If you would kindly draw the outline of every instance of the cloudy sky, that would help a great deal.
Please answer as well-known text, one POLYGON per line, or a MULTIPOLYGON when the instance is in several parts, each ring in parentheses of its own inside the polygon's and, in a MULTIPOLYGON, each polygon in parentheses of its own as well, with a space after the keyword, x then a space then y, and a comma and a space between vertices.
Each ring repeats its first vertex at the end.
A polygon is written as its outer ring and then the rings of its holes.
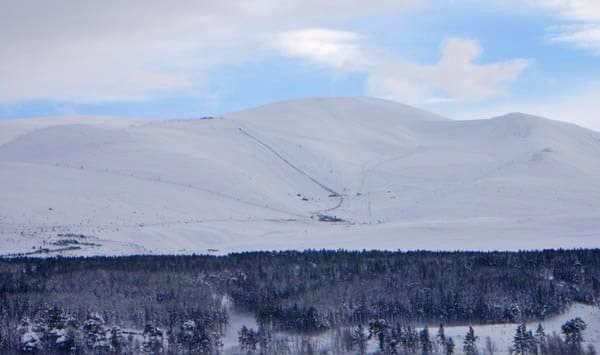
POLYGON ((217 114, 284 99, 321 96, 371 96, 391 99, 423 108, 457 119, 486 117, 513 111, 527 112, 569 121, 600 130, 600 0, 298 0, 191 1, 120 0, 0 0, 0 119, 81 114, 144 117, 191 117, 217 114))

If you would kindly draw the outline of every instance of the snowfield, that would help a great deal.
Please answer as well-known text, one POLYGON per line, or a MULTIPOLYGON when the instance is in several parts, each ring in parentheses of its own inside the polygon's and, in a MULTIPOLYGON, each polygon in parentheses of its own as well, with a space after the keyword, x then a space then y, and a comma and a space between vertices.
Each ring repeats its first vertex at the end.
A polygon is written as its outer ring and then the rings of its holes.
POLYGON ((282 102, 212 118, 155 121, 99 118, 39 119, 0 122, 0 254, 27 253, 34 255, 113 255, 149 253, 225 253, 245 250, 327 248, 362 249, 505 250, 571 247, 600 247, 600 134, 574 125, 518 113, 490 119, 455 121, 394 102, 367 98, 327 98, 282 102), (325 221, 337 217, 342 221, 325 221))

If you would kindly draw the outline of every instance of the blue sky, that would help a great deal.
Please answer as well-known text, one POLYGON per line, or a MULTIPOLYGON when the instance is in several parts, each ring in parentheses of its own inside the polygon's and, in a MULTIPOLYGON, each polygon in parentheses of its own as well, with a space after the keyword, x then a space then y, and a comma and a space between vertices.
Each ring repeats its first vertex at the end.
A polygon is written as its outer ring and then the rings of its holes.
POLYGON ((182 0, 169 3, 154 1, 99 1, 87 6, 68 0, 31 2, 4 1, 0 20, 0 119, 47 116, 94 115, 163 118, 213 115, 285 99, 321 96, 373 96, 396 100, 455 118, 481 118, 514 111, 523 111, 569 121, 600 130, 600 2, 593 0, 532 0, 527 2, 458 0, 454 1, 416 0, 379 1, 333 0, 325 3, 312 0, 287 2, 264 0, 212 2, 182 0))

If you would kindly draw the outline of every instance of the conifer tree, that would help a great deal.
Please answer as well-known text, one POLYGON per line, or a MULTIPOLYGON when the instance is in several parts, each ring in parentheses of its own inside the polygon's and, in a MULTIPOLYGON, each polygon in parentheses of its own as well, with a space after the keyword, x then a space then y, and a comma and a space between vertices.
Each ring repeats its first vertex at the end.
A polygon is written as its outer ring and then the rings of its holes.
POLYGON ((537 353, 540 354, 545 345, 547 337, 546 336, 545 331, 541 323, 539 323, 534 336, 535 337, 536 347, 537 353))
POLYGON ((421 346, 421 350, 423 355, 427 355, 432 353, 433 349, 433 345, 430 338, 429 331, 427 326, 425 326, 419 333, 419 338, 421 346))
POLYGON ((513 343, 512 352, 516 355, 525 355, 534 354, 537 349, 537 345, 534 337, 531 331, 527 330, 526 324, 522 322, 517 328, 515 335, 513 339, 513 343))
POLYGON ((364 327, 360 324, 353 330, 352 337, 352 343, 354 346, 355 344, 358 349, 358 353, 362 355, 367 353, 366 352, 368 340, 368 335, 364 327))
POLYGON ((455 345, 453 340, 452 337, 448 337, 444 345, 445 352, 445 355, 453 355, 455 351, 455 345))
POLYGON ((478 338, 475 334, 474 330, 471 325, 464 339, 463 346, 463 351, 465 355, 474 355, 478 354, 476 343, 478 339, 478 338))
POLYGON ((249 354, 254 354, 260 341, 257 333, 254 329, 250 329, 245 326, 243 326, 238 333, 238 341, 241 349, 249 354))
POLYGON ((147 324, 144 329, 143 336, 144 340, 142 344, 142 352, 149 354, 161 354, 163 351, 163 333, 160 328, 154 326, 150 324, 147 324))
POLYGON ((445 348, 446 340, 445 330, 443 324, 440 324, 436 338, 435 343, 436 341, 436 349, 440 350, 441 352, 445 348))
POLYGON ((580 318, 576 318, 572 319, 562 325, 561 330, 565 338, 565 343, 569 346, 575 349, 580 349, 583 338, 583 331, 587 328, 587 324, 580 318))
POLYGON ((385 343, 387 334, 389 327, 387 323, 384 319, 376 319, 378 320, 373 320, 369 322, 369 339, 376 338, 378 341, 380 351, 383 352, 385 351, 385 343))
POLYGON ((107 330, 105 327, 105 322, 102 316, 97 313, 89 313, 83 325, 82 329, 86 347, 94 353, 101 353, 110 352, 111 348, 109 340, 107 336, 107 330))

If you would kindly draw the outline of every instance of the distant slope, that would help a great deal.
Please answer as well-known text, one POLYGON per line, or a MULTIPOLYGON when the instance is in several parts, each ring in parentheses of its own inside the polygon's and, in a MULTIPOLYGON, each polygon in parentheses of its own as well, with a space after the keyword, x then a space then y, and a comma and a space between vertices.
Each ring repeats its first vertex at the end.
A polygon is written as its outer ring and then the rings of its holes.
POLYGON ((523 114, 513 114, 485 120, 454 121, 394 102, 365 98, 318 98, 277 103, 209 119, 153 121, 73 118, 0 122, 0 251, 4 253, 30 252, 43 256, 60 248, 64 254, 167 253, 302 248, 504 249, 600 246, 600 134, 574 125, 523 114), (325 216, 337 216, 345 222, 322 222, 325 216), (77 238, 65 234, 86 235, 77 238))

